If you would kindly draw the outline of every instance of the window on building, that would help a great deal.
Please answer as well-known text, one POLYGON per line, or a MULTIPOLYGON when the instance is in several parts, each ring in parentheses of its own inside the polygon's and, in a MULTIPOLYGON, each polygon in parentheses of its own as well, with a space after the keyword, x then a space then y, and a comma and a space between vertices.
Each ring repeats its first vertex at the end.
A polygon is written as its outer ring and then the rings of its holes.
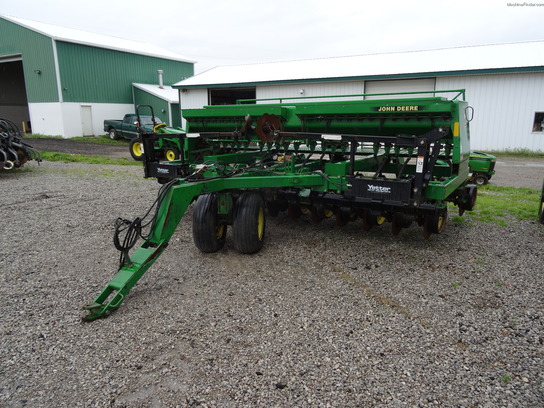
MULTIPOLYGON (((237 100, 248 99, 256 99, 256 87, 251 87, 249 88, 227 88, 209 89, 209 105, 225 105, 236 104, 237 100)), ((244 102, 247 103, 256 103, 253 101, 251 102, 244 102)))
POLYGON ((533 132, 544 132, 544 112, 535 112, 533 127, 533 132))

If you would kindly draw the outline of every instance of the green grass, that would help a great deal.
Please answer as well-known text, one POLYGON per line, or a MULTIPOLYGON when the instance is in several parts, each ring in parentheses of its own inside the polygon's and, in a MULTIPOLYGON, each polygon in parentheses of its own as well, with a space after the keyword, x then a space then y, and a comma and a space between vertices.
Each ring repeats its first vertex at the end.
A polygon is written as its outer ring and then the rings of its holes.
POLYGON ((529 158, 533 158, 537 159, 540 158, 544 158, 544 151, 535 151, 527 149, 516 148, 514 149, 508 149, 497 151, 490 150, 486 150, 483 152, 491 154, 498 157, 512 157, 529 158))
POLYGON ((88 163, 92 164, 113 165, 123 165, 142 166, 142 162, 136 161, 131 159, 123 158, 115 158, 103 156, 90 156, 78 154, 59 153, 49 152, 43 152, 41 153, 43 161, 60 161, 65 162, 88 163))
MULTIPOLYGON (((100 144, 104 145, 127 146, 129 141, 125 139, 114 140, 110 139, 108 135, 104 135, 97 137, 74 137, 67 139, 67 140, 85 143, 100 144)), ((25 136, 25 139, 64 139, 60 136, 46 136, 38 134, 30 134, 25 136)))
POLYGON ((471 220, 496 224, 506 226, 514 220, 533 220, 537 218, 540 198, 540 191, 527 188, 501 187, 496 186, 489 185, 478 187, 478 195, 476 205, 474 211, 465 213, 463 217, 453 216, 453 222, 457 224, 467 223, 471 220))

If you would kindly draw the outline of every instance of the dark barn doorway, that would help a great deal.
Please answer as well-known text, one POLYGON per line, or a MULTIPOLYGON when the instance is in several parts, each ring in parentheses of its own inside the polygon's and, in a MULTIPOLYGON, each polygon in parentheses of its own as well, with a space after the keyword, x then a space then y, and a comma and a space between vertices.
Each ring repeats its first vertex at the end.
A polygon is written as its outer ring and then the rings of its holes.
POLYGON ((23 64, 22 60, 9 61, 3 62, 0 58, 0 117, 12 121, 21 130, 31 131, 30 124, 30 118, 23 68, 23 64))

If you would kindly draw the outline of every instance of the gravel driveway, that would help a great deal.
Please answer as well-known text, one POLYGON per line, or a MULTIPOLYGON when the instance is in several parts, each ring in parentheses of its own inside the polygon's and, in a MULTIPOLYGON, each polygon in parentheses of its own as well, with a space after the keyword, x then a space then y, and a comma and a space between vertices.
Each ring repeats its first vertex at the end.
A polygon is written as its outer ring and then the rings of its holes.
POLYGON ((81 324, 82 306, 92 300, 115 273, 118 257, 111 240, 115 218, 142 216, 156 196, 158 183, 143 179, 140 167, 30 162, 22 170, 0 173, 0 201, 3 223, 0 250, 1 341, 0 346, 0 407, 544 407, 544 314, 543 269, 544 227, 535 221, 507 221, 508 226, 470 222, 460 225, 450 222, 443 233, 425 241, 416 225, 393 237, 387 225, 364 233, 359 222, 338 229, 330 219, 316 225, 306 220, 292 221, 285 215, 267 219, 267 240, 261 253, 250 256, 233 252, 229 233, 225 248, 216 254, 200 254, 192 243, 190 211, 182 221, 169 247, 128 296, 121 308, 106 319, 81 324))

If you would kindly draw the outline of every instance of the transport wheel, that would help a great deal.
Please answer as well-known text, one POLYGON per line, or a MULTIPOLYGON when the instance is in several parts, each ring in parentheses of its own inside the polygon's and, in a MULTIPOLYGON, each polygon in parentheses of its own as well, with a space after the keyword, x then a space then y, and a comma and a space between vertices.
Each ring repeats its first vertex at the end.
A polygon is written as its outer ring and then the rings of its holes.
POLYGON ((193 240, 197 248, 201 251, 207 253, 211 253, 216 252, 224 246, 227 229, 226 224, 218 223, 217 206, 217 195, 213 193, 198 196, 194 206, 192 223, 193 235, 193 240))
POLYGON ((117 131, 116 133, 115 129, 110 129, 108 133, 110 139, 113 140, 117 140, 118 138, 117 131))
POLYGON ((143 144, 139 138, 133 138, 130 143, 129 147, 130 153, 134 160, 138 161, 142 161, 144 152, 143 144))
POLYGON ((180 156, 180 152, 178 148, 176 147, 167 147, 164 152, 164 156, 167 161, 169 161, 178 160, 180 156))
POLYGON ((232 227, 234 247, 239 253, 250 254, 258 252, 263 247, 265 232, 265 210, 264 201, 261 195, 255 192, 244 192, 237 200, 234 208, 233 221, 232 227))
POLYGON ((427 216, 425 219, 424 226, 423 235, 425 239, 429 239, 431 234, 437 234, 441 233, 444 229, 446 224, 447 218, 447 207, 443 207, 445 208, 439 212, 439 213, 427 216))

